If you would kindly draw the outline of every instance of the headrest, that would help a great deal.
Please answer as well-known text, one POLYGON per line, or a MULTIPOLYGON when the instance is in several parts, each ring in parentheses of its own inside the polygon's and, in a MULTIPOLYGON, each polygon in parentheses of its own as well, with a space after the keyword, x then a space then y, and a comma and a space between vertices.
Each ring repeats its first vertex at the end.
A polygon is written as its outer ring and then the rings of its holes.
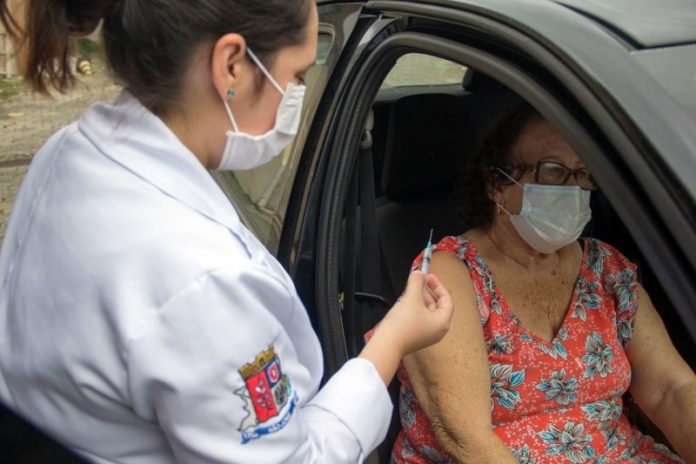
POLYGON ((468 91, 476 94, 489 93, 502 93, 509 94, 511 91, 503 84, 499 81, 482 72, 468 68, 467 72, 464 77, 463 86, 468 91))
POLYGON ((473 138, 462 100, 454 95, 444 94, 423 94, 403 97, 392 104, 388 126, 382 180, 382 190, 387 197, 392 198, 413 193, 450 189, 459 171, 460 155, 468 151, 473 138))

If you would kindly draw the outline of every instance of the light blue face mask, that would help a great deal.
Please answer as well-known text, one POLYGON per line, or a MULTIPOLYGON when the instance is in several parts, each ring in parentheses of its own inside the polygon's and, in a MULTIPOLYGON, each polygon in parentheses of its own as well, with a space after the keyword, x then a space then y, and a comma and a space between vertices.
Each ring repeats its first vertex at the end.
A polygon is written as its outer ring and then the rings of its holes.
POLYGON ((523 189, 523 204, 520 213, 516 215, 512 214, 500 204, 495 204, 509 215, 511 222, 523 240, 533 248, 541 253, 549 254, 577 240, 591 218, 590 199, 590 191, 583 190, 576 186, 566 186, 531 184, 526 183, 523 185, 502 170, 497 169, 504 175, 523 189))
POLYGON ((245 170, 252 169, 268 162, 278 155, 290 143, 297 133, 301 117, 305 86, 289 83, 284 91, 273 77, 251 50, 247 48, 248 55, 274 87, 282 96, 276 115, 274 127, 264 134, 256 136, 249 135, 240 131, 227 101, 222 100, 233 128, 227 132, 227 141, 217 170, 245 170))

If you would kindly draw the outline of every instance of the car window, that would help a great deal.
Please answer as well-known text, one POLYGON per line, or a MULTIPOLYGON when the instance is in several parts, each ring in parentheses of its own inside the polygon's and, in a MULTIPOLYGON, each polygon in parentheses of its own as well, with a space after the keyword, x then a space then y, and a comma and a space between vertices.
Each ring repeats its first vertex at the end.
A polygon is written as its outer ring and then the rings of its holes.
POLYGON ((467 71, 467 67, 442 58, 429 55, 414 53, 410 53, 400 57, 383 82, 381 89, 398 87, 413 86, 462 84, 465 75, 467 71))
POLYGON ((251 170, 239 171, 215 172, 214 176, 236 207, 244 222, 264 245, 272 252, 276 252, 293 180, 312 117, 329 76, 329 62, 335 52, 334 37, 330 30, 320 30, 318 39, 317 62, 307 73, 305 77, 307 88, 304 99, 301 124, 297 136, 289 146, 278 156, 268 163, 251 170))

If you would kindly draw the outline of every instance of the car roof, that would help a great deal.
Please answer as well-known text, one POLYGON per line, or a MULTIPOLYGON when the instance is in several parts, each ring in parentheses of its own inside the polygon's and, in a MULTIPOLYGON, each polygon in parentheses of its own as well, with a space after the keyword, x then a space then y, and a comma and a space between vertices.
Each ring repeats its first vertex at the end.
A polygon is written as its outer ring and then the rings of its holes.
MULTIPOLYGON (((518 0, 514 1, 510 0, 510 7, 516 4, 515 9, 527 4, 530 8, 543 8, 544 3, 553 3, 561 5, 578 13, 612 31, 636 48, 652 48, 691 43, 696 43, 696 0, 518 0)), ((425 3, 444 6, 469 5, 479 5, 485 8, 488 0, 412 0, 413 3, 425 3)), ((340 3, 335 0, 317 0, 317 4, 340 3)), ((345 0, 351 3, 368 3, 364 1, 345 0)))
POLYGON ((553 0, 556 4, 561 4, 597 21, 618 33, 634 45, 643 48, 651 48, 696 42, 696 0, 565 0, 553 0))

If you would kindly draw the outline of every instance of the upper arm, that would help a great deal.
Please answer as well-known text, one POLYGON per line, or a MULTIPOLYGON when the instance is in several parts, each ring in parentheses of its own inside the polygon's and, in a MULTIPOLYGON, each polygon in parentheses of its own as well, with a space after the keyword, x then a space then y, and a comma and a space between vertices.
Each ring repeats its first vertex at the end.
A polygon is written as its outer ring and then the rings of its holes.
POLYGON ((474 287, 467 267, 452 253, 438 252, 433 255, 430 272, 436 275, 451 294, 454 302, 454 312, 449 331, 440 342, 410 355, 403 359, 410 379, 420 405, 432 423, 438 438, 443 439, 439 432, 445 432, 446 437, 464 445, 475 433, 491 431, 490 394, 490 381, 487 356, 474 287))
MULTIPOLYGON (((361 437, 350 419, 342 417, 340 408, 332 408, 337 397, 344 401, 351 388, 347 382, 335 386, 317 403, 308 397, 316 383, 320 358, 308 360, 307 352, 302 357, 298 352, 315 348, 310 327, 303 328, 299 322, 306 322, 292 312, 297 298, 281 281, 269 273, 250 265, 242 272, 222 270, 202 276, 160 308, 155 320, 150 322, 146 331, 130 343, 128 360, 130 389, 134 409, 145 419, 155 422, 161 427, 177 459, 188 462, 357 462, 361 452, 361 437), (307 333, 306 347, 301 348, 294 344, 304 329, 307 333)), ((354 366, 351 370, 356 390, 378 391, 385 388, 378 376, 362 366, 354 366)), ((383 412, 379 400, 363 392, 364 400, 356 399, 352 407, 364 414, 374 409, 377 420, 388 417, 389 411, 383 412), (364 405, 368 399, 378 404, 364 405)))
POLYGON ((644 288, 638 283, 638 308, 634 321, 634 330, 631 340, 626 347, 626 352, 632 367, 632 380, 630 390, 633 397, 649 416, 656 408, 660 401, 669 390, 677 388, 693 379, 694 373, 679 354, 672 343, 663 323, 644 288))

